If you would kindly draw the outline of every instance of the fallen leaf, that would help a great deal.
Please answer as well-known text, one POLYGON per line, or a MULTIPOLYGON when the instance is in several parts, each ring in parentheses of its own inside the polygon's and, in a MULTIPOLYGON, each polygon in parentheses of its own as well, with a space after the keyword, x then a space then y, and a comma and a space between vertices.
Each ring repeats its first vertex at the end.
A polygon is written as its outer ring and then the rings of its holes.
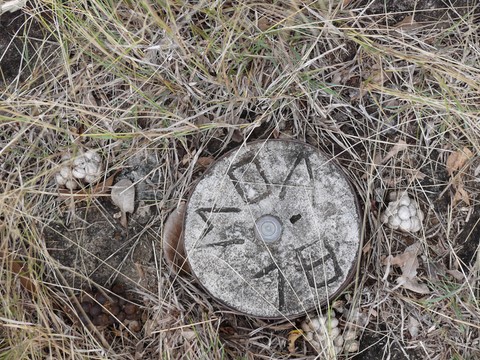
POLYGON ((421 242, 416 242, 405 249, 404 253, 401 254, 394 257, 390 256, 383 261, 384 265, 395 265, 401 267, 402 275, 397 280, 397 285, 420 294, 426 294, 430 292, 427 286, 418 282, 417 274, 417 270, 419 266, 418 258, 417 257, 421 248, 421 242))
POLYGON ((290 331, 290 332, 288 336, 288 352, 292 354, 296 352, 296 348, 295 343, 298 338, 302 336, 303 336, 303 331, 298 329, 297 329, 290 331))
POLYGON ((170 268, 174 273, 178 273, 183 270, 187 274, 190 270, 186 259, 182 235, 186 205, 183 201, 169 216, 164 224, 163 233, 163 246, 164 256, 170 268))
POLYGON ((378 86, 382 86, 385 82, 389 80, 391 76, 388 72, 385 71, 383 66, 381 62, 377 62, 379 63, 372 64, 374 65, 370 68, 371 70, 370 76, 368 77, 367 82, 369 84, 373 84, 378 86))
POLYGON ((204 157, 199 157, 197 161, 197 165, 198 165, 203 168, 207 168, 208 166, 214 162, 214 158, 210 156, 206 156, 204 157))
POLYGON ((181 333, 183 337, 186 341, 190 341, 194 340, 197 336, 197 333, 195 331, 191 330, 182 330, 181 333))
POLYGON ((244 136, 242 132, 238 129, 234 129, 232 133, 232 137, 231 138, 233 142, 240 143, 244 141, 244 136))
POLYGON ((466 275, 458 270, 447 270, 446 272, 450 275, 455 279, 459 281, 466 281, 466 275))
POLYGON ((369 253, 372 249, 372 245, 370 241, 368 241, 364 246, 362 249, 362 253, 365 254, 369 253))
POLYGON ((0 259, 4 259, 8 261, 4 263, 7 267, 10 262, 10 269, 13 274, 17 275, 20 282, 21 286, 31 293, 36 293, 36 287, 32 279, 32 275, 27 267, 26 263, 16 258, 11 259, 10 256, 7 257, 4 252, 0 252, 0 259))
POLYGON ((417 278, 409 278, 402 276, 398 279, 397 280, 397 284, 408 290, 421 294, 426 294, 431 293, 429 289, 425 284, 419 283, 417 278))
POLYGON ((259 19, 257 23, 258 28, 263 32, 267 30, 272 26, 272 22, 266 17, 263 17, 259 19))
POLYGON ((98 103, 94 96, 92 91, 88 91, 83 97, 83 104, 91 108, 97 108, 99 104, 98 103))
POLYGON ((405 150, 408 148, 408 144, 404 141, 403 140, 399 140, 382 159, 381 158, 380 164, 384 164, 390 159, 395 156, 400 152, 405 150))
POLYGON ((414 20, 414 16, 412 15, 408 15, 410 16, 407 16, 402 20, 396 24, 395 25, 394 27, 398 29, 407 30, 413 30, 421 27, 422 25, 416 21, 414 20))
POLYGON ((412 338, 412 339, 416 339, 418 337, 419 331, 420 322, 417 319, 410 315, 408 318, 408 330, 412 338))
POLYGON ((424 180, 426 176, 426 175, 419 170, 417 169, 404 169, 406 173, 410 175, 410 181, 417 180, 424 180))
POLYGON ((456 151, 451 153, 448 157, 446 161, 446 168, 449 175, 450 177, 455 172, 462 168, 469 159, 473 157, 473 154, 471 150, 466 147, 465 146, 462 150, 456 151))
POLYGON ((126 179, 122 179, 113 186, 111 190, 111 197, 112 203, 116 205, 120 210, 122 214, 121 221, 122 226, 127 227, 127 213, 133 213, 134 209, 135 194, 135 190, 133 184, 130 180, 126 179))
POLYGON ((466 205, 470 206, 470 200, 468 192, 464 189, 463 185, 463 181, 459 180, 454 182, 453 186, 455 190, 455 193, 452 201, 453 205, 457 204, 459 201, 463 201, 466 205))

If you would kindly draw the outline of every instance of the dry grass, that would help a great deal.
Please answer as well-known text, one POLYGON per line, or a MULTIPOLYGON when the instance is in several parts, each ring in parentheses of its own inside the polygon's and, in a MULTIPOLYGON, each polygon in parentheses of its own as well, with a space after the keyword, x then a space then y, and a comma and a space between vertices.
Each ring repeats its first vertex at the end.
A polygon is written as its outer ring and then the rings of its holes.
MULTIPOLYGON (((47 252, 43 231, 48 224, 81 204, 81 200, 60 200, 54 179, 62 152, 88 148, 99 149, 107 164, 106 175, 148 155, 157 159, 160 197, 148 231, 160 240, 164 219, 181 199, 185 199, 199 173, 196 164, 199 156, 215 157, 244 141, 276 137, 304 140, 333 156, 342 164, 355 185, 364 206, 364 247, 358 277, 340 298, 347 307, 364 313, 370 322, 359 330, 363 337, 378 335, 387 346, 379 358, 389 358, 389 348, 415 349, 421 359, 471 359, 480 357, 478 264, 459 266, 460 234, 466 222, 478 212, 480 151, 480 45, 478 15, 461 8, 451 8, 443 18, 428 22, 421 11, 416 16, 425 21, 394 26, 410 12, 374 15, 353 1, 346 9, 336 2, 294 1, 253 2, 219 1, 117 1, 101 0, 69 2, 36 0, 26 11, 46 27, 50 35, 39 49, 34 72, 23 82, 16 81, 0 90, 0 324, 0 357, 5 359, 68 358, 256 359, 315 358, 316 354, 300 340, 295 355, 287 352, 287 334, 299 324, 286 321, 268 322, 241 316, 220 308, 188 280, 169 276, 160 249, 146 268, 155 282, 136 286, 147 315, 142 334, 123 333, 113 339, 93 328, 73 326, 63 314, 64 308, 74 308, 71 297, 80 290, 71 287, 63 277, 65 270, 47 252), (426 215, 421 233, 405 235, 388 229, 379 220, 385 193, 405 190, 419 202, 426 215), (396 269, 387 277, 382 262, 385 256, 398 254, 418 239, 422 245, 420 277, 432 291, 424 296, 395 287, 396 269), (450 177, 446 166, 449 155, 466 147, 475 155, 450 177), (380 160, 401 140, 408 147, 381 164, 380 160), (412 336, 413 321, 418 322, 418 333, 412 336), (456 200, 460 180, 464 190, 456 200)), ((351 358, 353 354, 341 354, 338 358, 351 358)), ((342 326, 352 319, 342 318, 342 326)), ((91 199, 94 206, 101 200, 91 199)))

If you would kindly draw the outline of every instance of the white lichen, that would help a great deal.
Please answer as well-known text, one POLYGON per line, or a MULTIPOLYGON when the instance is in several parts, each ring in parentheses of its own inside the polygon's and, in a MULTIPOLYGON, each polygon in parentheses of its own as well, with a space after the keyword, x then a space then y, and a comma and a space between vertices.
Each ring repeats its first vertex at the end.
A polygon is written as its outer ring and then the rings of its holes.
POLYGON ((87 152, 79 154, 77 157, 73 158, 70 153, 65 153, 62 157, 63 164, 59 171, 55 176, 57 184, 71 190, 77 189, 82 183, 89 184, 96 182, 100 177, 102 175, 103 169, 101 158, 95 151, 89 150, 87 152))
POLYGON ((402 194, 399 198, 394 192, 392 195, 393 200, 389 203, 387 208, 381 217, 381 221, 391 228, 397 230, 397 229, 406 232, 418 232, 422 227, 422 222, 424 219, 424 214, 417 202, 406 194, 402 194))

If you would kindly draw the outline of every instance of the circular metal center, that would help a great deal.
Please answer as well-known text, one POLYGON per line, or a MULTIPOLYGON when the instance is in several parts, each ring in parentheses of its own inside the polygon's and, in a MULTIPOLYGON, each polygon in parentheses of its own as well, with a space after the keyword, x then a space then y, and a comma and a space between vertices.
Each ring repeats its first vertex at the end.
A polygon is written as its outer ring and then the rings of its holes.
POLYGON ((262 240, 267 243, 271 243, 276 241, 280 239, 282 234, 283 229, 282 224, 278 218, 274 216, 270 215, 263 215, 256 220, 255 227, 255 235, 258 240, 262 240))

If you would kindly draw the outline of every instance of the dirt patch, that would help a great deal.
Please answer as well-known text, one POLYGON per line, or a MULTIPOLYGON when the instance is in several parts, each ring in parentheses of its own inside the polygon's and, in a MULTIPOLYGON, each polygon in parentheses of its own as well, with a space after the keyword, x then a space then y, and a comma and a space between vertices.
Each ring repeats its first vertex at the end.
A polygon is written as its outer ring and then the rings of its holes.
POLYGON ((425 355, 420 354, 419 352, 412 349, 408 349, 394 341, 390 341, 387 337, 370 333, 366 333, 361 337, 360 349, 360 353, 352 358, 355 360, 390 359, 395 360, 418 360, 425 359, 425 355))
POLYGON ((11 83, 18 77, 21 81, 27 78, 32 71, 32 67, 35 61, 32 61, 34 56, 36 47, 44 40, 45 33, 38 22, 21 11, 17 11, 12 13, 8 12, 0 15, 0 45, 0 86, 11 83))
POLYGON ((135 183, 136 196, 135 211, 128 219, 128 228, 126 229, 120 224, 119 209, 112 204, 109 198, 86 201, 75 204, 75 211, 66 211, 62 218, 49 224, 45 229, 44 236, 50 255, 60 262, 67 270, 63 274, 68 284, 75 287, 84 287, 92 282, 102 286, 109 286, 114 283, 127 284, 135 283, 148 288, 156 283, 156 277, 149 276, 155 252, 159 253, 160 239, 159 233, 160 221, 156 222, 155 217, 158 213, 155 201, 159 199, 155 185, 159 180, 159 175, 152 169, 157 163, 152 161, 134 161, 137 165, 131 167, 118 175, 115 180, 128 179, 135 183))
POLYGON ((464 227, 457 240, 457 242, 460 246, 460 250, 458 252, 458 256, 464 265, 467 267, 472 266, 478 256, 474 256, 477 254, 480 241, 480 215, 477 208, 473 210, 473 214, 464 227))
POLYGON ((412 16, 414 21, 427 24, 429 23, 437 25, 442 23, 451 24, 452 19, 457 19, 473 11, 477 13, 480 11, 479 5, 467 0, 459 0, 446 2, 442 0, 407 0, 393 1, 375 0, 371 2, 370 1, 362 2, 362 6, 368 6, 367 13, 376 15, 385 14, 385 17, 379 19, 381 23, 385 22, 391 26, 403 20, 408 16, 412 16))

